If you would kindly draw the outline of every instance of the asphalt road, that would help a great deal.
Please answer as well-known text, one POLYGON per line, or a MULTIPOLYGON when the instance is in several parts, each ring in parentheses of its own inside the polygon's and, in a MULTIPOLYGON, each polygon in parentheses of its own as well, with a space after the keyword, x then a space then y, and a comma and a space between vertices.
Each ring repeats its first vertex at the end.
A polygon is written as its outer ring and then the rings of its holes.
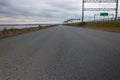
POLYGON ((89 29, 77 28, 64 26, 60 25, 62 26, 58 26, 44 30, 39 31, 21 35, 4 39, 0 40, 0 80, 120 80, 120 33, 114 33, 110 32, 100 31, 89 29))

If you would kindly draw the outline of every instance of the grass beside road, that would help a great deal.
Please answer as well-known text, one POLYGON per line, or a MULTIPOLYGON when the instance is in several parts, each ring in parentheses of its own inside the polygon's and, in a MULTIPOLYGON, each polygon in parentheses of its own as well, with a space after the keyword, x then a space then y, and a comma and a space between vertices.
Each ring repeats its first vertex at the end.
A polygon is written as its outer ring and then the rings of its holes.
POLYGON ((88 28, 94 29, 107 31, 112 32, 120 32, 120 23, 79 23, 75 24, 66 24, 69 26, 79 27, 88 28))
POLYGON ((0 31, 0 39, 4 39, 5 38, 14 36, 27 33, 36 31, 48 28, 52 27, 54 26, 49 26, 45 27, 37 26, 39 27, 26 28, 21 29, 13 28, 9 29, 5 28, 4 29, 0 31))

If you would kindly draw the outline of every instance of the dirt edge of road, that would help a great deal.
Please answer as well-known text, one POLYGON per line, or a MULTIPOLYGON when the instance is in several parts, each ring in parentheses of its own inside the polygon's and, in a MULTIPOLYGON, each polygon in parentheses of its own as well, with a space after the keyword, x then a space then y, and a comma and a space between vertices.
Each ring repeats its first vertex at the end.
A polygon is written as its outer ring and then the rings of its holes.
POLYGON ((54 26, 49 26, 43 27, 40 26, 36 27, 28 28, 18 29, 14 28, 8 29, 6 28, 0 31, 0 39, 4 39, 9 37, 16 36, 18 35, 27 33, 41 30, 53 27, 54 26))

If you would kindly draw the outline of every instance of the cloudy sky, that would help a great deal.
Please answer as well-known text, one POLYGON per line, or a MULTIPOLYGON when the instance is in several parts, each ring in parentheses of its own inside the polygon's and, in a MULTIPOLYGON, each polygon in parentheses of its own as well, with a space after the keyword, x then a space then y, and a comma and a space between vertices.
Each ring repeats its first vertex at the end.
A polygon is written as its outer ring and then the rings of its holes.
MULTIPOLYGON (((25 23, 60 23, 66 19, 69 18, 81 18, 81 12, 82 0, 0 0, 0 24, 9 24, 14 23, 12 24, 25 23)), ((113 7, 116 5, 108 3, 110 4, 103 4, 105 5, 97 4, 86 4, 85 7, 107 7, 105 6, 109 7, 113 7)), ((85 15, 86 15, 86 19, 91 19, 93 18, 93 14, 97 14, 100 12, 86 12, 85 15)), ((110 14, 115 13, 113 12, 109 12, 110 14)))

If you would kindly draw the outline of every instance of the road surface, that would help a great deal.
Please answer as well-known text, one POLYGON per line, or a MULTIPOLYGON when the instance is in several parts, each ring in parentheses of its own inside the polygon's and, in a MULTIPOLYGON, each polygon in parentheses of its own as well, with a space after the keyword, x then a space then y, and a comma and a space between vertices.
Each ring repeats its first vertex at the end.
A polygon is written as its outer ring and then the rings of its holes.
POLYGON ((60 25, 62 26, 58 26, 44 30, 39 31, 8 38, 0 40, 0 80, 120 80, 120 34, 118 33, 114 33, 110 32, 100 31, 89 29, 77 28, 64 26, 60 25))

